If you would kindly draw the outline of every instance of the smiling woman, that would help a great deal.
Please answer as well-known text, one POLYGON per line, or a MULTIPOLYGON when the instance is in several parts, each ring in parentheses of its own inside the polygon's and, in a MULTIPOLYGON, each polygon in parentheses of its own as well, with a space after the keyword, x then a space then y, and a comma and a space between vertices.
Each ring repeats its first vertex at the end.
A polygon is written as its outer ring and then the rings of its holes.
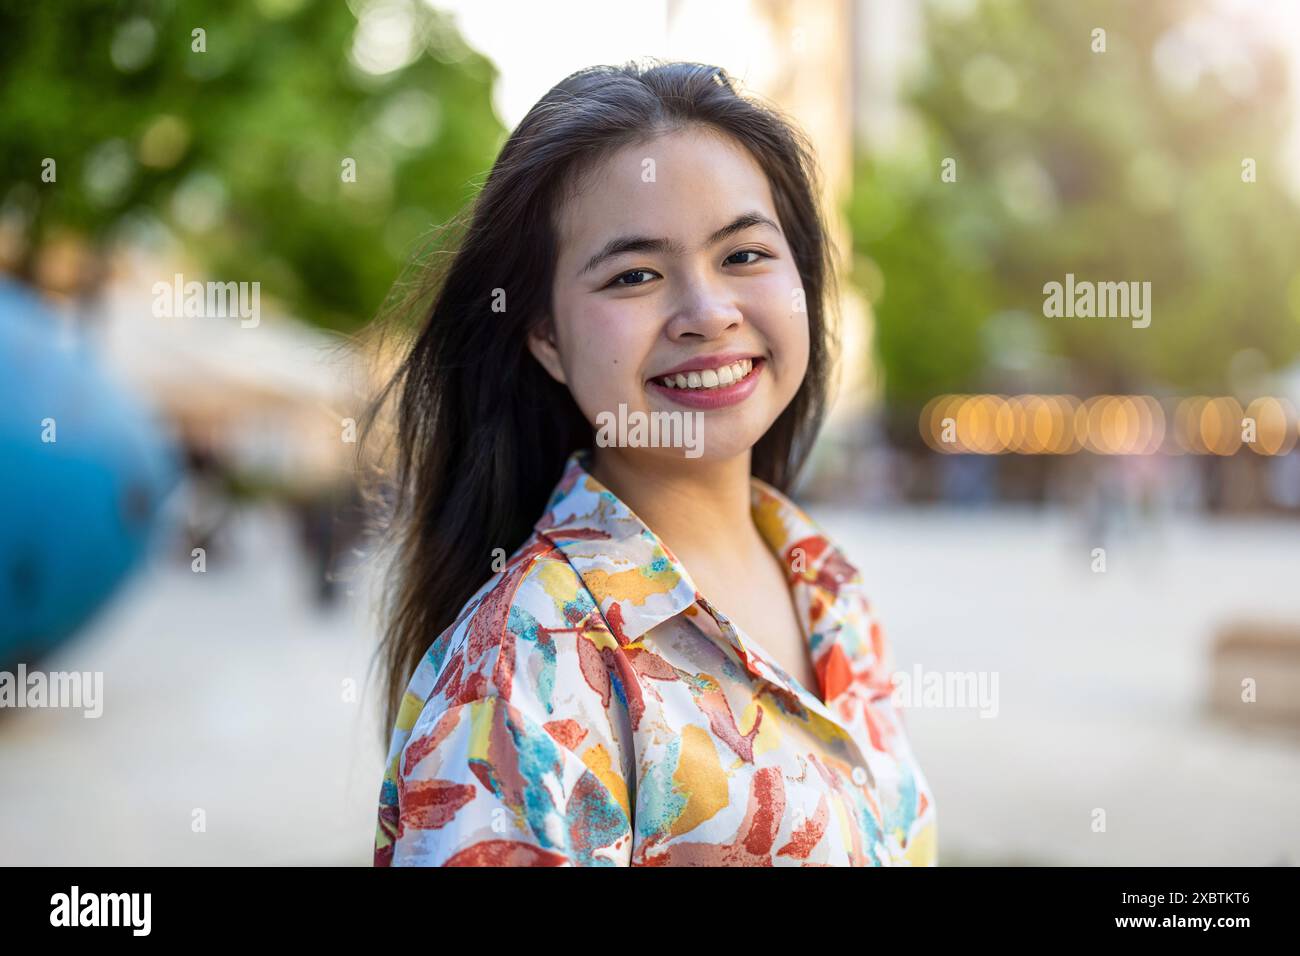
MULTIPOLYGON (((809 322, 792 307, 805 290, 791 249, 783 233, 767 176, 748 150, 713 127, 692 123, 658 132, 617 149, 578 178, 558 215, 559 248, 553 286, 553 318, 532 330, 529 346, 549 375, 568 387, 586 419, 625 402, 634 413, 685 408, 705 410, 704 459, 729 464, 732 476, 748 469, 747 454, 793 399, 808 370, 809 322)), ((595 462, 600 473, 621 463, 644 475, 641 458, 609 452, 595 462)))
POLYGON ((814 164, 806 141, 774 111, 737 93, 722 70, 697 63, 586 69, 566 79, 535 104, 501 150, 447 271, 433 277, 431 305, 406 361, 374 406, 397 399, 396 549, 387 635, 389 760, 381 790, 374 862, 380 865, 877 865, 936 862, 935 804, 890 702, 891 650, 871 612, 860 576, 829 538, 786 496, 821 423, 833 348, 825 308, 833 272, 814 190, 814 164), (695 455, 657 442, 595 441, 594 422, 698 414, 703 430, 695 455))

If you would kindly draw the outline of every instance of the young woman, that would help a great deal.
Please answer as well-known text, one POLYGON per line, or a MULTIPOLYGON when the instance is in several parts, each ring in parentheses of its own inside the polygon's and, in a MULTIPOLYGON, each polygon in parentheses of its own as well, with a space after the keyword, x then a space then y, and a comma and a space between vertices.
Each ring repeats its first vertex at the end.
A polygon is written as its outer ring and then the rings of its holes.
POLYGON ((476 203, 463 240, 435 287, 426 322, 389 390, 397 399, 397 576, 386 648, 391 736, 375 846, 375 865, 932 865, 936 859, 935 804, 890 702, 892 654, 868 606, 859 574, 826 535, 785 496, 821 424, 833 345, 826 313, 832 265, 815 198, 811 153, 802 137, 773 111, 739 94, 717 67, 674 63, 584 70, 559 83, 534 106, 504 146, 476 203))

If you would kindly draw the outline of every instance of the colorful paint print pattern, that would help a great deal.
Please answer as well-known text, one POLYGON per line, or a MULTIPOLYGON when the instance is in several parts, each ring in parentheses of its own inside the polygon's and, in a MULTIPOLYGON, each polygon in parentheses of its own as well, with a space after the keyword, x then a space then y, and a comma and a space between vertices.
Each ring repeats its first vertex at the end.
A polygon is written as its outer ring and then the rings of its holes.
POLYGON ((631 510, 587 472, 585 451, 571 457, 534 534, 433 643, 408 684, 393 733, 380 798, 374 865, 483 866, 807 866, 933 865, 938 861, 934 798, 911 751, 891 696, 892 652, 864 594, 860 574, 802 510, 773 488, 753 478, 751 503, 757 528, 791 574, 789 583, 820 686, 805 689, 698 592, 681 564, 631 510))

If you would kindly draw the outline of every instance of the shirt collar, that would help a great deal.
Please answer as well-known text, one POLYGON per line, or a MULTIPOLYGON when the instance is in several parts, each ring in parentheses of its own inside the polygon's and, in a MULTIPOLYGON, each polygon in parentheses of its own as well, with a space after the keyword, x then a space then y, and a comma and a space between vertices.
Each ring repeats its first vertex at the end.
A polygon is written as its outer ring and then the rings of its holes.
MULTIPOLYGON (((619 644, 627 644, 698 602, 714 618, 743 663, 754 673, 793 695, 798 696, 769 659, 747 646, 742 634, 699 593, 684 566, 631 509, 586 470, 589 452, 584 449, 571 454, 536 530, 559 548, 584 582, 619 644)), ((791 572, 791 588, 826 704, 851 684, 850 660, 862 647, 845 605, 846 587, 861 582, 858 571, 797 504, 758 478, 751 478, 752 515, 763 539, 791 572)))

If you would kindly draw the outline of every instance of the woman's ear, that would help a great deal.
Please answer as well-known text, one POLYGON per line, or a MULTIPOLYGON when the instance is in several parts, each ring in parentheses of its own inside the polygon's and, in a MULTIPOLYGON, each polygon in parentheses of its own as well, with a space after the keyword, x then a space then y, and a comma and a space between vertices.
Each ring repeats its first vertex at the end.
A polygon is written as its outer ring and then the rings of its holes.
POLYGON ((543 322, 528 332, 528 347, 532 354, 543 367, 557 382, 568 385, 554 337, 554 325, 549 317, 543 322))

